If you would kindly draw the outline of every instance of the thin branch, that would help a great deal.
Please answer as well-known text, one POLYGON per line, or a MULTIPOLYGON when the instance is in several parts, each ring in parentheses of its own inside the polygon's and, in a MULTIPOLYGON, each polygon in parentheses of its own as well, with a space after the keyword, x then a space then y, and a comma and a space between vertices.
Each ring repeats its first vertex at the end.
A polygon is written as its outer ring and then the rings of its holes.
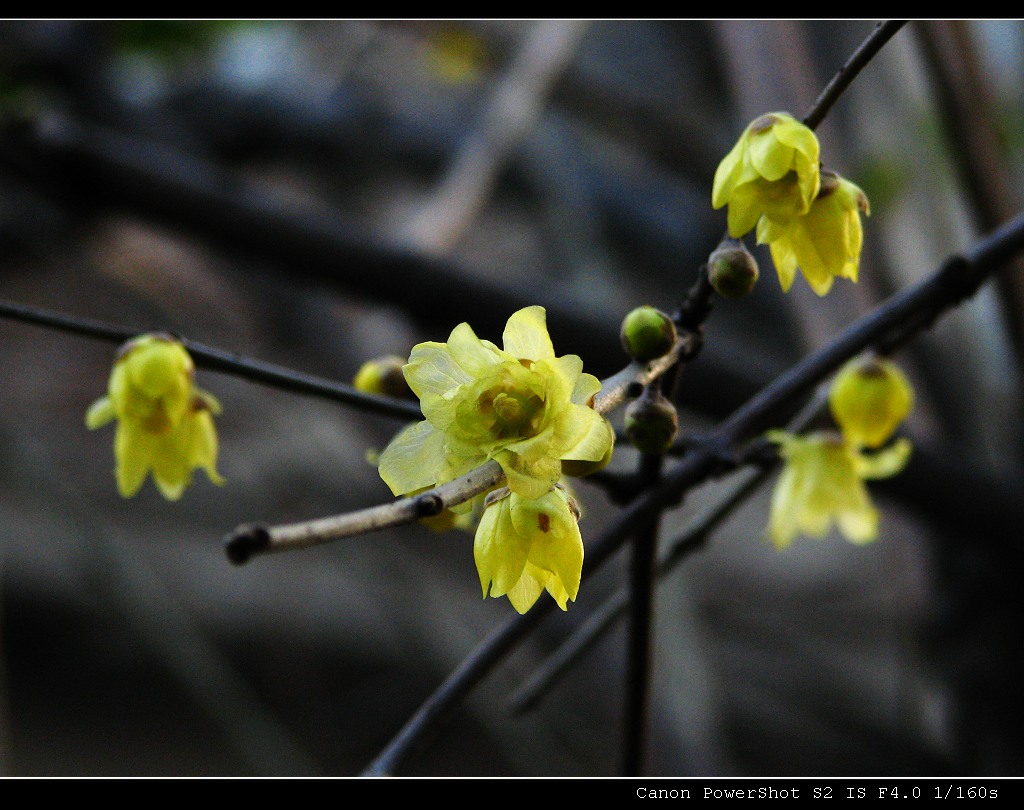
MULTIPOLYGON (((463 503, 501 483, 505 476, 497 462, 489 461, 459 478, 421 493, 358 511, 306 521, 269 527, 251 523, 238 526, 225 540, 225 552, 232 563, 241 564, 260 554, 300 549, 410 523, 422 518, 436 515, 445 509, 463 503)), ((595 400, 594 409, 604 415, 623 403, 632 392, 662 375, 689 349, 691 337, 688 333, 681 336, 673 350, 663 357, 645 364, 634 362, 605 381, 595 400)))
MULTIPOLYGON (((626 693, 623 731, 622 776, 644 776, 647 750, 647 729, 649 716, 653 605, 658 536, 659 515, 640 527, 632 539, 629 576, 630 610, 627 659, 626 693)), ((640 476, 645 487, 655 486, 660 477, 665 456, 642 454, 640 461, 640 476)))
POLYGON ((501 170, 536 122, 554 85, 571 61, 589 24, 581 20, 541 20, 534 23, 505 75, 496 84, 487 101, 478 126, 465 139, 445 176, 429 202, 406 227, 406 238, 414 245, 430 253, 443 254, 450 252, 483 208, 501 170))
POLYGON ((831 108, 860 72, 892 37, 906 24, 907 20, 889 20, 878 24, 872 32, 843 65, 816 100, 803 119, 803 123, 813 130, 819 125, 831 108))
MULTIPOLYGON (((181 341, 199 367, 265 384, 284 390, 327 399, 380 415, 409 420, 418 420, 423 417, 417 402, 364 393, 348 385, 208 346, 179 336, 181 341)), ((147 331, 16 303, 0 300, 0 317, 113 343, 120 344, 147 331)))
MULTIPOLYGON (((510 709, 516 714, 522 713, 532 708, 566 670, 598 641, 625 612, 631 600, 630 590, 621 587, 594 611, 579 629, 556 649, 513 694, 509 701, 510 709)), ((777 465, 778 456, 762 463, 757 469, 747 472, 724 498, 698 515, 683 533, 669 543, 667 550, 660 555, 656 567, 657 578, 661 579, 674 569, 679 562, 704 545, 713 533, 764 484, 777 465)), ((785 428, 792 432, 800 432, 807 428, 822 411, 827 400, 827 389, 821 388, 817 394, 785 428)))
MULTIPOLYGON (((756 434, 783 403, 799 398, 861 350, 883 338, 902 321, 923 312, 934 318, 972 294, 1001 264, 1024 247, 1024 213, 944 265, 935 274, 891 298, 858 321, 817 352, 813 353, 741 408, 682 460, 660 483, 627 506, 588 550, 583 579, 593 574, 635 530, 635 526, 677 501, 684 490, 710 478, 724 449, 756 434)), ((513 617, 479 645, 435 691, 363 772, 364 776, 392 775, 440 719, 460 702, 555 604, 552 600, 539 601, 526 615, 513 617)))

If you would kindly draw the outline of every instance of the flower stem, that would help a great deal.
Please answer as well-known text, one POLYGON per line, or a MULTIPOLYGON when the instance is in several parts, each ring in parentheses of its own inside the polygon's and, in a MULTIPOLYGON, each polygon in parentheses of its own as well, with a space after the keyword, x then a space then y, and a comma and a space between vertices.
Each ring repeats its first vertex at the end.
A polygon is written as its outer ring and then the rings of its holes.
POLYGON ((880 23, 849 58, 821 93, 803 119, 803 124, 814 130, 825 117, 831 108, 860 72, 892 37, 906 24, 907 20, 890 20, 880 23))

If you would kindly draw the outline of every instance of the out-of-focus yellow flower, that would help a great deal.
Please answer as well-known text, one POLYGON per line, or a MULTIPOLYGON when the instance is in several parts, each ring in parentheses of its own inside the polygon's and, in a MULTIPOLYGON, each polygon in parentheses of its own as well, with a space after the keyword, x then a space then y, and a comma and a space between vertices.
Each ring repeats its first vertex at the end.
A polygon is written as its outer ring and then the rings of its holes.
POLYGON ((433 32, 427 43, 427 66, 438 79, 453 84, 470 84, 478 81, 487 69, 489 57, 485 41, 472 31, 464 29, 446 28, 433 32))
POLYGON ((748 126, 737 143, 718 166, 713 183, 712 204, 715 209, 728 205, 728 231, 733 238, 738 238, 751 231, 762 217, 781 225, 807 212, 819 191, 819 143, 813 131, 787 113, 777 112, 760 116, 748 126))
POLYGON ((126 498, 137 494, 150 470, 160 492, 169 500, 178 500, 190 483, 194 468, 203 468, 212 482, 219 485, 225 482, 216 470, 218 444, 212 416, 221 411, 216 397, 193 386, 194 364, 186 349, 170 335, 159 333, 140 336, 128 342, 120 349, 111 373, 107 395, 100 398, 88 410, 84 421, 91 430, 117 419, 115 438, 116 478, 120 494, 126 498))
POLYGON ((396 355, 385 355, 367 361, 361 366, 353 380, 353 387, 365 393, 402 398, 412 398, 413 395, 404 377, 403 370, 405 359, 396 355))
POLYGON ((803 437, 777 430, 767 432, 766 437, 777 444, 785 465, 772 496, 768 535, 777 548, 785 548, 801 533, 820 538, 826 535, 834 523, 849 541, 860 544, 874 540, 878 533, 879 516, 868 495, 865 480, 892 476, 904 468, 911 451, 910 443, 903 438, 884 450, 871 454, 865 453, 838 434, 822 432, 803 437))
POLYGON ((769 244, 782 289, 787 292, 792 285, 798 267, 815 293, 823 297, 830 289, 835 277, 843 277, 857 282, 863 237, 861 213, 870 214, 868 198, 859 187, 832 172, 822 172, 820 191, 805 215, 783 222, 765 216, 757 223, 757 243, 769 244))
POLYGON ((545 496, 562 475, 562 461, 602 462, 615 438, 608 421, 593 410, 592 404, 601 384, 594 376, 582 372, 582 362, 576 354, 556 357, 546 327, 545 309, 533 305, 511 315, 503 334, 503 349, 477 337, 467 323, 458 325, 445 343, 429 342, 416 345, 405 367, 405 378, 420 401, 425 420, 403 429, 379 457, 379 474, 397 496, 450 481, 492 458, 500 463, 511 491, 530 500, 545 496))
POLYGON ((584 548, 578 525, 579 513, 574 501, 560 485, 539 498, 527 499, 504 488, 490 495, 475 536, 474 554, 484 598, 507 596, 518 613, 526 613, 546 588, 562 610, 566 610, 568 601, 575 600, 580 585, 584 548))
POLYGON ((856 445, 875 448, 884 444, 910 412, 914 401, 913 389, 903 372, 890 360, 878 357, 853 359, 842 368, 830 387, 829 398, 831 411, 845 438, 856 445))

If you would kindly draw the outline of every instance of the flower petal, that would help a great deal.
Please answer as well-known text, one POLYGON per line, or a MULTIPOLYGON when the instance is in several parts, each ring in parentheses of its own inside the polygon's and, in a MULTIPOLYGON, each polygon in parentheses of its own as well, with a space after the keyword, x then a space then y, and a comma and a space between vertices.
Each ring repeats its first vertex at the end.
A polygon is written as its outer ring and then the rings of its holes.
POLYGON ((912 451, 912 444, 907 438, 900 438, 887 447, 875 453, 858 453, 856 457, 858 474, 865 479, 877 479, 890 477, 902 471, 908 462, 912 451))
POLYGON ((96 429, 105 425, 116 418, 116 411, 112 401, 109 396, 103 396, 94 402, 89 408, 85 417, 85 423, 89 429, 96 429))
POLYGON ((501 597, 515 587, 521 576, 527 561, 530 545, 530 538, 516 532, 511 515, 510 497, 506 496, 485 508, 474 538, 474 557, 484 596, 501 597))
POLYGON ((156 440, 154 436, 143 429, 134 420, 122 419, 118 422, 115 438, 116 477, 120 494, 126 498, 134 496, 140 489, 152 465, 152 461, 155 451, 156 440))
POLYGON ((540 306, 530 306, 516 312, 508 320, 503 335, 503 349, 516 358, 532 360, 553 359, 555 356, 552 343, 546 325, 546 310, 540 306))
POLYGON ((379 474, 396 496, 434 485, 438 479, 438 469, 444 460, 444 434, 436 429, 428 422, 423 421, 408 426, 401 431, 381 454, 378 467, 379 474))

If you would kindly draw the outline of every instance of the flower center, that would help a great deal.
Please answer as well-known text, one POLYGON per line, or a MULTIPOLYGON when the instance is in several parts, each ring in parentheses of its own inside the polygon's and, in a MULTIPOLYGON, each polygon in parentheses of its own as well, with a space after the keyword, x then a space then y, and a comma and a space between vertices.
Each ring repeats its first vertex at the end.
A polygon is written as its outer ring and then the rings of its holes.
MULTIPOLYGON (((494 421, 491 431, 495 438, 532 437, 538 432, 540 418, 543 408, 543 402, 539 397, 531 392, 523 392, 515 390, 493 391, 493 399, 489 402, 494 421)), ((488 397, 484 397, 481 410, 487 411, 487 401, 488 397)))

